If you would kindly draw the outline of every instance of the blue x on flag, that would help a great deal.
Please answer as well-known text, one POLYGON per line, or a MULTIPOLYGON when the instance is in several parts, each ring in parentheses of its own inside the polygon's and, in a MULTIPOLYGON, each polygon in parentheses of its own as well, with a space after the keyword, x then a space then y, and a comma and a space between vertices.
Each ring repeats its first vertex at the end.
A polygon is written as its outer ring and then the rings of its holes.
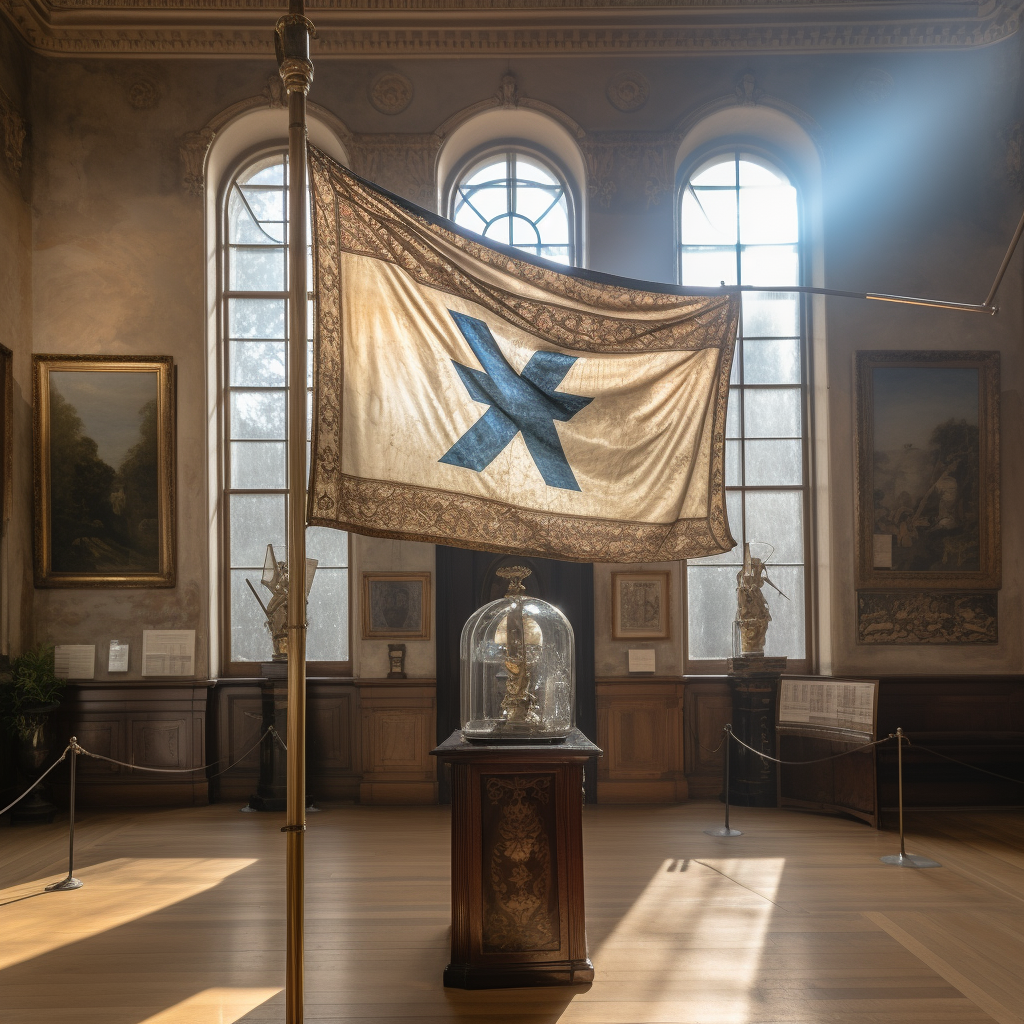
POLYGON ((594 399, 556 391, 577 358, 550 351, 536 351, 519 375, 503 356, 486 322, 449 309, 456 324, 484 369, 480 370, 452 361, 471 398, 490 408, 438 461, 480 472, 500 454, 519 432, 547 486, 579 491, 579 486, 559 440, 553 421, 567 422, 594 399))

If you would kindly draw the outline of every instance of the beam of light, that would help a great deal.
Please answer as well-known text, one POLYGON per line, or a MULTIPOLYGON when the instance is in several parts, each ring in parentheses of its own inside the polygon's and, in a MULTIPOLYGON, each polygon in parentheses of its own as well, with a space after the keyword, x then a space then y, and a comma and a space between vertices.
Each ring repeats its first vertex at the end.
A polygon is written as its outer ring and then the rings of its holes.
POLYGON ((758 1012, 750 997, 759 977, 761 957, 786 859, 782 858, 666 860, 593 956, 597 978, 589 991, 577 994, 559 1018, 560 1024, 592 1019, 594 1002, 614 1001, 616 1020, 698 1020, 703 1024, 747 1024, 758 1012))
POLYGON ((46 884, 62 879, 65 873, 0 890, 0 921, 7 940, 0 945, 0 970, 29 960, 69 944, 84 940, 156 912, 215 887, 231 875, 255 863, 253 858, 119 858, 79 869, 75 873, 86 884, 79 890, 38 895, 46 884))
POLYGON ((282 991, 281 987, 269 988, 231 988, 221 987, 206 989, 187 998, 178 1003, 142 1020, 138 1024, 233 1024, 246 1014, 282 991))

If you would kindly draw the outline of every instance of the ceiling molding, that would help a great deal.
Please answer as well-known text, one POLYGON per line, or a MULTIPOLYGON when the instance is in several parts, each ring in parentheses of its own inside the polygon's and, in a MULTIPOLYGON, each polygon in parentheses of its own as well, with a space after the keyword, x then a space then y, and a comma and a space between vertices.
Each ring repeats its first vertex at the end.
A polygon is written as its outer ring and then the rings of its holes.
MULTIPOLYGON (((318 0, 306 8, 319 31, 315 58, 615 55, 641 56, 942 50, 986 46, 1014 34, 1020 27, 1024 0, 318 0)), ((186 57, 273 57, 273 26, 285 5, 264 0, 185 0, 110 0, 0 0, 0 11, 33 50, 55 56, 186 57)))

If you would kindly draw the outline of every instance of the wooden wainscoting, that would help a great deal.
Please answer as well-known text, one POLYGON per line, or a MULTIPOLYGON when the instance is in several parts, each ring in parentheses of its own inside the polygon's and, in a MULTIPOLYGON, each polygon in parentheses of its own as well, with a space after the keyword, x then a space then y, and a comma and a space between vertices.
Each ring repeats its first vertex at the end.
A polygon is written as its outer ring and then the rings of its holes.
POLYGON ((597 789, 599 803, 675 803, 687 800, 688 788, 683 765, 683 716, 684 684, 680 678, 627 678, 599 679, 596 685, 598 743, 605 755, 598 760, 597 789))
MULTIPOLYGON (((436 767, 429 753, 434 744, 436 693, 434 679, 312 679, 308 681, 307 709, 308 791, 317 800, 353 799, 363 803, 409 804, 437 802, 436 767)), ((254 679, 220 679, 213 692, 211 740, 229 765, 260 736, 261 712, 260 682, 254 679)), ((212 800, 247 800, 255 789, 258 773, 258 749, 212 784, 212 800)))
MULTIPOLYGON (((187 769, 203 765, 206 757, 206 722, 207 693, 211 683, 190 680, 182 683, 164 682, 145 684, 134 682, 76 682, 69 684, 69 698, 55 719, 55 734, 63 746, 68 736, 74 734, 84 749, 131 765, 167 769, 187 769)), ((86 757, 78 757, 76 802, 93 807, 183 806, 208 803, 208 782, 205 772, 173 774, 139 771, 86 757)), ((66 800, 66 773, 54 787, 56 797, 66 800)))
POLYGON ((359 712, 361 724, 361 779, 359 787, 359 803, 388 804, 425 804, 437 802, 437 769, 430 752, 434 746, 436 727, 436 687, 433 679, 377 680, 362 679, 355 682, 359 692, 359 712))
POLYGON ((719 798, 723 785, 725 747, 723 741, 723 727, 732 721, 732 698, 724 677, 687 677, 684 704, 684 768, 691 798, 719 798))
MULTIPOLYGON (((1024 779, 1024 677, 1018 675, 926 676, 881 676, 879 690, 878 733, 881 737, 901 726, 913 745, 904 749, 904 803, 913 807, 956 806, 1003 806, 1024 804, 1024 785, 965 767, 971 764, 1011 779, 1024 779), (914 744, 935 750, 966 764, 957 764, 915 748, 914 744)), ((878 748, 878 782, 881 807, 892 808, 897 805, 897 754, 894 744, 878 748)))

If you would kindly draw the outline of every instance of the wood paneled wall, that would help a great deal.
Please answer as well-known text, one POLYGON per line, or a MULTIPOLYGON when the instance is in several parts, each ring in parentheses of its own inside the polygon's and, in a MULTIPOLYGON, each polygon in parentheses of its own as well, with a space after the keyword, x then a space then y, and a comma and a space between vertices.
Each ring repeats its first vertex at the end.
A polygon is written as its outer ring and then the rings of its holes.
POLYGON ((716 797, 721 789, 723 757, 720 747, 723 725, 732 719, 729 690, 721 677, 617 677, 597 680, 598 742, 605 755, 598 763, 598 801, 606 803, 677 803, 692 797, 716 797))
MULTIPOLYGON (((731 698, 724 677, 611 677, 597 681, 598 744, 606 754, 597 764, 598 800, 605 803, 675 803, 691 798, 718 798, 722 783, 722 726, 732 719, 731 698)), ((429 753, 436 737, 436 692, 433 679, 310 679, 308 703, 309 790, 316 798, 392 804, 431 803, 437 801, 437 770, 429 753)), ((54 724, 55 747, 73 733, 88 750, 134 765, 187 770, 213 761, 225 767, 239 758, 261 733, 259 680, 230 679, 213 682, 75 683, 54 724)), ((1024 676, 892 677, 881 679, 878 727, 881 736, 901 725, 913 743, 1012 778, 1024 778, 1024 676)), ((245 802, 255 789, 259 751, 254 750, 228 772, 208 779, 207 772, 165 774, 138 771, 87 758, 79 759, 78 794, 83 806, 183 806, 219 800, 245 802)), ((905 760, 905 801, 908 806, 989 806, 1024 804, 1024 785, 997 779, 911 748, 905 760)), ((895 748, 879 750, 878 772, 881 806, 896 806, 895 748)), ((66 793, 66 777, 57 770, 53 791, 58 799, 66 793)))
MULTIPOLYGON (((54 718, 55 755, 73 733, 84 749, 128 764, 160 769, 188 769, 203 765, 206 757, 206 721, 207 697, 211 683, 190 681, 182 683, 163 682, 144 686, 134 683, 71 684, 69 699, 54 718)), ((138 771, 87 757, 79 757, 76 799, 84 806, 182 806, 208 803, 208 781, 205 771, 176 774, 138 771)), ((66 792, 66 771, 54 788, 59 799, 66 792)))
MULTIPOLYGON (((190 768, 211 764, 210 770, 178 775, 136 771, 85 757, 79 759, 77 799, 86 807, 182 806, 222 801, 245 803, 256 788, 260 748, 249 750, 261 734, 261 700, 259 679, 225 679, 217 681, 157 684, 90 682, 73 683, 70 698, 55 722, 55 745, 74 733, 88 750, 134 765, 164 768, 190 768)), ((327 800, 352 799, 365 803, 434 803, 437 798, 436 766, 429 753, 433 746, 436 712, 434 680, 310 679, 307 683, 307 787, 312 797, 327 800)), ((66 773, 53 787, 56 799, 66 799, 66 773)))

